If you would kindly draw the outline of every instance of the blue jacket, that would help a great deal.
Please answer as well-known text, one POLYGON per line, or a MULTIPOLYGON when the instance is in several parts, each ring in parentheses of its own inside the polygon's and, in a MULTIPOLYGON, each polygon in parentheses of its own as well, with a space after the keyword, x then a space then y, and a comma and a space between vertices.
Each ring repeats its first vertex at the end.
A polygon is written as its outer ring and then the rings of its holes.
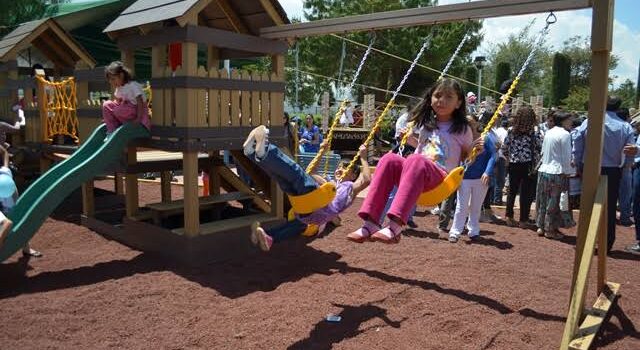
POLYGON ((489 132, 486 136, 484 142, 484 150, 482 153, 478 154, 475 160, 466 170, 463 179, 479 179, 485 173, 491 177, 493 174, 493 170, 497 157, 497 136, 493 132, 489 132))

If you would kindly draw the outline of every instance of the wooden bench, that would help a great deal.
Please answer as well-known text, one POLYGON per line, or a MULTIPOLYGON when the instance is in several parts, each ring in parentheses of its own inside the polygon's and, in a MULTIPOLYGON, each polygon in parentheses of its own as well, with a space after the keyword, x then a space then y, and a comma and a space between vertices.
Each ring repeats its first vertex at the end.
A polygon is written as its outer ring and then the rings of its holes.
MULTIPOLYGON (((259 214, 256 214, 229 219, 222 220, 205 223, 200 225, 200 234, 205 235, 210 234, 248 227, 254 222, 266 223, 267 222, 280 220, 278 218, 269 213, 263 213, 259 214)), ((171 231, 182 236, 185 233, 184 228, 179 228, 171 231)))
MULTIPOLYGON (((183 213, 184 209, 184 200, 175 200, 170 202, 164 202, 147 204, 146 207, 150 209, 152 214, 151 214, 154 224, 160 225, 162 218, 183 213)), ((199 198, 200 210, 211 208, 218 204, 222 204, 231 201, 240 201, 253 199, 254 195, 249 193, 239 192, 231 192, 222 194, 208 196, 199 198)))

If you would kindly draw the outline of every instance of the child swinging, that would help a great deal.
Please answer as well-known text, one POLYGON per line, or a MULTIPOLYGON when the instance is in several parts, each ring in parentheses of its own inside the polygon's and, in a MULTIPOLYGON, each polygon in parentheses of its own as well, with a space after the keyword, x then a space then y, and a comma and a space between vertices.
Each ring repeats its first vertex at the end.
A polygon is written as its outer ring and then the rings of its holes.
POLYGON ((394 153, 388 153, 380 159, 371 185, 371 189, 366 197, 358 214, 364 221, 363 227, 347 235, 348 240, 360 243, 370 239, 388 243, 398 243, 403 226, 407 224, 408 217, 419 196, 424 192, 433 189, 441 183, 449 171, 459 165, 461 160, 475 147, 482 148, 484 143, 480 138, 473 143, 472 131, 465 116, 466 107, 463 90, 458 82, 452 79, 444 78, 437 81, 425 94, 422 100, 410 113, 410 117, 415 127, 420 129, 419 140, 410 137, 408 141, 417 151, 406 159, 394 153), (381 215, 388 197, 395 185, 398 189, 387 215, 389 222, 384 228, 380 229, 377 223, 381 215))
MULTIPOLYGON (((359 175, 356 170, 348 174, 340 181, 336 185, 336 196, 330 204, 307 215, 299 215, 293 220, 273 229, 268 232, 261 228, 259 223, 253 223, 251 239, 253 243, 258 245, 263 251, 269 251, 273 243, 301 235, 309 224, 319 225, 321 231, 326 224, 334 219, 351 205, 357 194, 366 188, 370 182, 370 170, 366 160, 367 148, 363 144, 359 149, 361 162, 361 170, 359 175)), ((259 126, 251 131, 244 144, 244 154, 276 181, 284 192, 289 195, 298 196, 310 193, 326 182, 326 180, 317 175, 310 175, 293 160, 282 152, 275 145, 268 143, 268 129, 264 126, 259 126)), ((340 165, 335 172, 335 179, 341 179, 346 169, 340 165)), ((320 152, 328 145, 323 143, 320 152)))

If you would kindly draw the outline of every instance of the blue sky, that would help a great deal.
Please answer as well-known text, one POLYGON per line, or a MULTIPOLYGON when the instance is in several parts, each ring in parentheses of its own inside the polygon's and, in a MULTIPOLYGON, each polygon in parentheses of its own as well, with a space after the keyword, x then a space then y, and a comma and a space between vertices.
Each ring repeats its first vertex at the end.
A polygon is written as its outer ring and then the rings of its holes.
MULTIPOLYGON (((613 46, 613 53, 620 57, 618 68, 610 73, 613 77, 616 85, 630 78, 635 84, 638 76, 638 66, 640 58, 640 2, 636 0, 615 0, 615 15, 613 46)), ((591 28, 591 10, 583 10, 579 11, 568 11, 557 13, 558 21, 552 28, 548 38, 548 44, 554 48, 560 48, 564 40, 577 35, 589 35, 591 28)), ((537 18, 534 28, 542 28, 546 14, 518 16, 490 19, 484 21, 484 29, 485 39, 477 53, 482 55, 487 47, 505 40, 509 34, 518 32, 524 24, 529 23, 533 18, 537 18)), ((279 0, 283 7, 290 17, 303 17, 302 0, 279 0)), ((440 0, 439 4, 466 2, 466 0, 440 0)))

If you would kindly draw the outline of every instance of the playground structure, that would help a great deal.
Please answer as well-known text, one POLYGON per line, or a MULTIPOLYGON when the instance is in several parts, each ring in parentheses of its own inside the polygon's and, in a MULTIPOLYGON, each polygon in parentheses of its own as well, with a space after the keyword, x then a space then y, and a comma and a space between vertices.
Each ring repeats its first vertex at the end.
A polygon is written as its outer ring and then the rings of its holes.
MULTIPOLYGON (((126 173, 126 216, 121 240, 134 246, 140 246, 153 240, 155 244, 150 250, 167 244, 175 252, 181 249, 191 256, 211 233, 227 232, 246 227, 246 223, 230 220, 209 225, 200 223, 200 210, 203 200, 198 199, 197 174, 201 154, 210 168, 214 194, 226 182, 238 192, 251 193, 219 162, 216 151, 223 149, 238 150, 245 135, 252 126, 266 123, 272 127, 272 135, 281 135, 282 116, 285 39, 308 35, 431 24, 471 19, 586 8, 593 8, 592 46, 593 56, 587 152, 593 156, 586 158, 583 184, 571 303, 561 348, 587 349, 618 294, 619 285, 606 281, 606 250, 600 248, 598 258, 598 300, 592 312, 584 312, 585 287, 596 240, 601 248, 606 246, 606 236, 602 228, 606 226, 606 179, 598 176, 601 157, 603 124, 612 28, 613 0, 502 1, 492 0, 332 19, 314 22, 288 25, 279 6, 270 1, 262 0, 250 3, 262 6, 269 20, 263 22, 251 20, 252 27, 240 19, 243 14, 227 15, 221 27, 216 9, 226 13, 223 2, 197 1, 186 4, 180 2, 156 7, 146 6, 147 1, 139 1, 126 10, 106 30, 123 50, 122 59, 128 67, 134 65, 133 49, 152 46, 153 127, 151 139, 139 141, 128 147, 122 172, 126 173), (185 178, 185 199, 180 202, 171 200, 169 185, 165 174, 162 183, 163 202, 155 209, 141 212, 137 202, 137 178, 134 174, 144 168, 139 161, 136 146, 182 153, 182 165, 185 178), (220 59, 236 57, 254 57, 267 54, 272 57, 272 74, 248 75, 231 72, 230 77, 218 71, 220 59), (184 228, 168 231, 144 222, 146 213, 179 208, 184 215, 184 228), (182 67, 174 72, 168 69, 166 62, 167 45, 181 41, 182 67), (207 45, 207 70, 198 66, 198 43, 207 45), (153 226, 153 233, 144 232, 153 226)), ((282 193, 257 171, 251 171, 251 176, 269 192, 269 202, 252 193, 252 200, 268 214, 259 214, 262 219, 283 218, 282 193)), ((92 179, 83 186, 85 223, 97 231, 105 231, 93 216, 94 201, 92 179)), ((28 113, 28 125, 42 125, 40 132, 27 129, 25 142, 47 142, 36 135, 44 135, 43 109, 40 105, 40 124, 32 113, 28 113)), ((5 62, 3 74, 9 88, 33 88, 33 84, 20 86, 12 85, 17 79, 16 66, 5 62)), ((153 162, 144 169, 167 172, 170 167, 166 160, 153 162)), ((242 157, 237 150, 235 154, 242 164, 242 157)), ((78 100, 85 96, 78 90, 78 100)), ((44 97, 44 86, 38 89, 44 97)), ((241 220, 255 220, 256 216, 241 220)))

